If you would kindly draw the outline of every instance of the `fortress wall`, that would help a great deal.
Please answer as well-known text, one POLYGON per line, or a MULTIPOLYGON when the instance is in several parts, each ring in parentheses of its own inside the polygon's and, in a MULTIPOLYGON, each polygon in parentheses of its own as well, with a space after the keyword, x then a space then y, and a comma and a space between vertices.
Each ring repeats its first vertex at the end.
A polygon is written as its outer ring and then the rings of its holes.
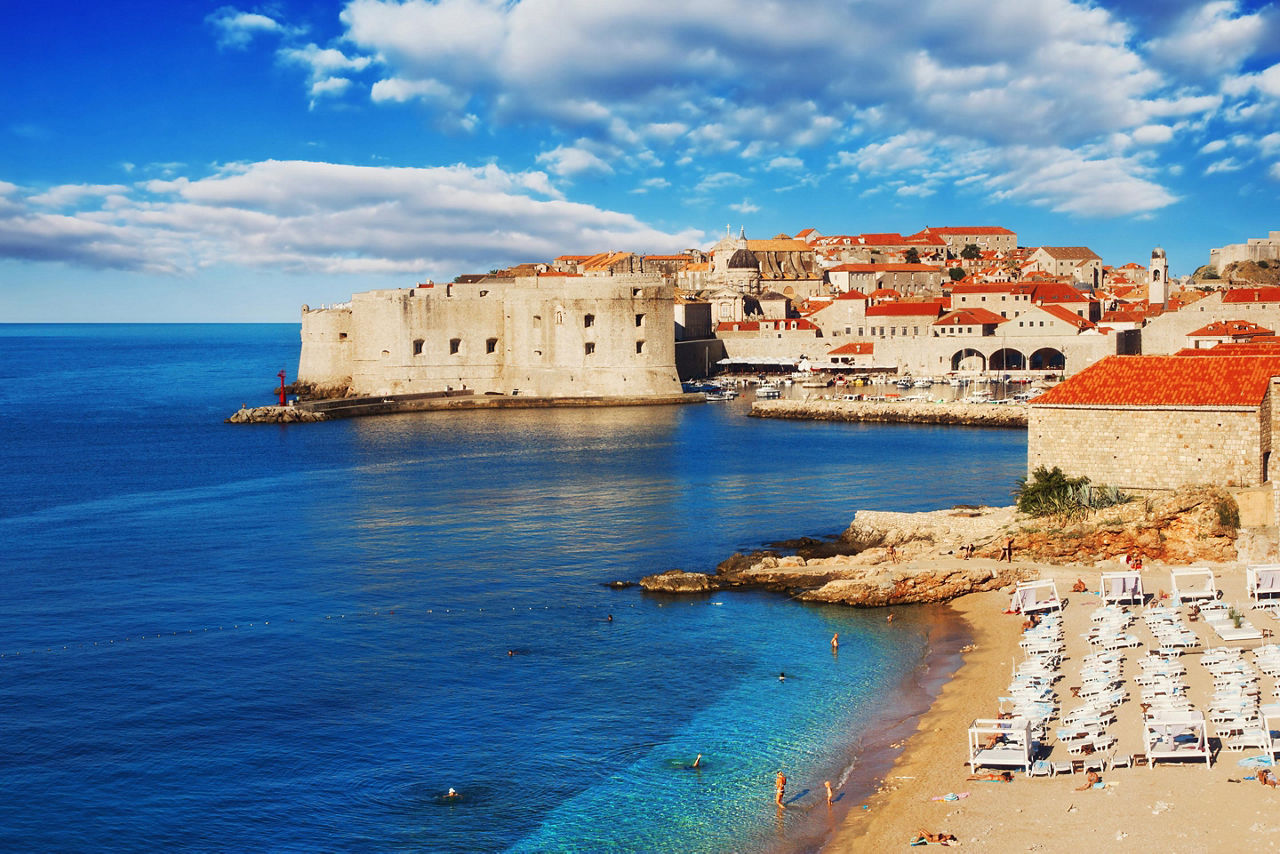
POLYGON ((1070 476, 1088 476, 1092 482, 1128 489, 1175 488, 1185 484, 1216 483, 1228 486, 1256 486, 1261 484, 1261 453, 1270 447, 1263 448, 1263 417, 1257 410, 1184 410, 1164 409, 1056 407, 1032 405, 1028 425, 1028 471, 1058 466, 1070 476))
POLYGON ((1215 321, 1236 320, 1246 320, 1280 333, 1280 306, 1275 303, 1240 303, 1222 304, 1222 293, 1214 293, 1176 312, 1164 314, 1152 320, 1142 330, 1143 353, 1149 355, 1170 354, 1190 345, 1186 337, 1188 333, 1215 321))
MULTIPOLYGON (((371 291, 354 295, 349 315, 349 343, 352 391, 360 395, 406 394, 464 388, 477 392, 520 393, 547 396, 675 394, 681 392, 675 366, 673 291, 657 276, 640 274, 605 277, 532 277, 470 285, 438 285, 428 288, 371 291)), ((304 361, 313 361, 319 356, 304 351, 304 361)))
POLYGON ((350 337, 352 314, 350 308, 318 309, 313 310, 304 306, 302 312, 300 359, 296 377, 297 381, 319 387, 332 389, 349 385, 352 375, 352 341, 350 337))

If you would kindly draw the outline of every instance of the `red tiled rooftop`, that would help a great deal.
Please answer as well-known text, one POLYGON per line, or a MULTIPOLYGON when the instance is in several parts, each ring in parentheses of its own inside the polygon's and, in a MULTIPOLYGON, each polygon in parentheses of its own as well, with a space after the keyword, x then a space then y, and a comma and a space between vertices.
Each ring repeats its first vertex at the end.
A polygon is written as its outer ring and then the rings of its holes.
POLYGON ((1225 321, 1214 321, 1194 331, 1187 333, 1188 337, 1222 337, 1226 336, 1235 337, 1273 336, 1274 331, 1260 326, 1250 321, 1236 320, 1227 320, 1225 321))
POLYGON ((1246 303, 1280 302, 1280 286, 1266 286, 1255 288, 1241 288, 1228 290, 1224 293, 1222 302, 1225 304, 1246 303))
POLYGON ((935 322, 934 326, 946 326, 987 325, 1003 323, 1009 320, 986 309, 978 307, 960 309, 949 313, 935 322))
POLYGON ((866 317, 910 316, 919 317, 923 316, 936 317, 940 315, 942 310, 942 305, 940 301, 931 301, 927 302, 901 302, 887 303, 870 306, 866 310, 866 317))
POLYGON ((1272 377, 1280 376, 1280 356, 1221 356, 1217 358, 1189 358, 1182 356, 1110 356, 1096 363, 1031 401, 1032 405, 1055 406, 1136 406, 1208 407, 1219 406, 1252 407, 1260 405, 1267 391, 1272 377))
POLYGON ((872 342, 852 342, 828 351, 828 356, 851 355, 863 355, 872 354, 874 345, 872 342))
POLYGON ((970 234, 979 235, 1012 235, 1015 233, 1010 230, 1002 227, 980 226, 974 227, 929 227, 924 230, 937 234, 966 235, 970 234))
POLYGON ((1057 318, 1074 326, 1079 330, 1087 329, 1093 327, 1094 323, 1059 305, 1053 304, 1040 305, 1039 308, 1057 318))

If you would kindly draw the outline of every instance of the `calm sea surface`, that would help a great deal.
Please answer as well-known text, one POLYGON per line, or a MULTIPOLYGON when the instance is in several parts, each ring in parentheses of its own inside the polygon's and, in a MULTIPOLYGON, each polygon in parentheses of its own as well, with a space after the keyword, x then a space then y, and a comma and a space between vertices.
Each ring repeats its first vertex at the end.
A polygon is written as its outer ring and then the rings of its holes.
POLYGON ((277 370, 297 368, 297 325, 53 326, 0 325, 0 776, 0 850, 747 851, 793 846, 813 830, 822 779, 842 780, 870 723, 890 713, 925 657, 934 609, 903 609, 890 627, 879 613, 800 605, 775 595, 745 593, 674 599, 601 586, 667 568, 708 569, 731 553, 781 538, 838 533, 859 508, 932 509, 955 503, 1003 503, 1026 461, 1023 432, 748 420, 747 403, 673 407, 415 415, 287 427, 223 425, 240 402, 268 403, 277 370), (776 771, 787 770, 792 808, 779 820, 771 804, 776 771), (827 646, 832 631, 843 638, 838 657, 827 646), (706 768, 684 769, 700 751, 706 768))

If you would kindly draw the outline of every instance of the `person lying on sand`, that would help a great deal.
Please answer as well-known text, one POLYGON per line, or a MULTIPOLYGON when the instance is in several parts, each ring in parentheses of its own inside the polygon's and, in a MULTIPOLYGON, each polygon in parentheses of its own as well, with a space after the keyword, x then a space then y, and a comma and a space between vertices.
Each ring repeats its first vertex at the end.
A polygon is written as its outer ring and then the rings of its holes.
POLYGON ((972 774, 967 777, 968 781, 989 781, 1012 782, 1013 776, 1009 770, 996 773, 972 774))
POLYGON ((943 832, 935 833, 931 833, 923 829, 919 829, 917 838, 910 843, 912 845, 920 845, 929 843, 947 845, 954 845, 960 843, 955 835, 943 832))
POLYGON ((1083 580, 1078 577, 1071 589, 1071 592, 1081 593, 1086 592, 1088 588, 1083 580))
POLYGON ((1089 771, 1087 775, 1085 784, 1075 789, 1077 791, 1084 791, 1096 787, 1102 782, 1099 774, 1095 771, 1089 771))
POLYGON ((1256 775, 1258 782, 1265 786, 1275 788, 1280 785, 1270 770, 1264 768, 1259 770, 1256 775))

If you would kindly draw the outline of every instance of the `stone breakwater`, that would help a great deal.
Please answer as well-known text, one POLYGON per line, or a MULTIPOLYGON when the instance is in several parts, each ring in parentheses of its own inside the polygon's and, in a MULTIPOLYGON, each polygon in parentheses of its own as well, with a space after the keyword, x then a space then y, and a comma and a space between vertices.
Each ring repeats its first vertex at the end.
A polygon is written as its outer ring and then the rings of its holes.
POLYGON ((754 402, 750 413, 751 417, 860 422, 919 423, 1010 428, 1025 428, 1027 424, 1027 406, 1020 404, 993 405, 988 404, 829 400, 773 400, 754 402))
POLYGON ((224 423, 241 424, 258 424, 267 423, 272 424, 309 423, 329 420, 327 415, 321 412, 315 412, 290 406, 280 406, 247 407, 240 409, 227 419, 224 423))

